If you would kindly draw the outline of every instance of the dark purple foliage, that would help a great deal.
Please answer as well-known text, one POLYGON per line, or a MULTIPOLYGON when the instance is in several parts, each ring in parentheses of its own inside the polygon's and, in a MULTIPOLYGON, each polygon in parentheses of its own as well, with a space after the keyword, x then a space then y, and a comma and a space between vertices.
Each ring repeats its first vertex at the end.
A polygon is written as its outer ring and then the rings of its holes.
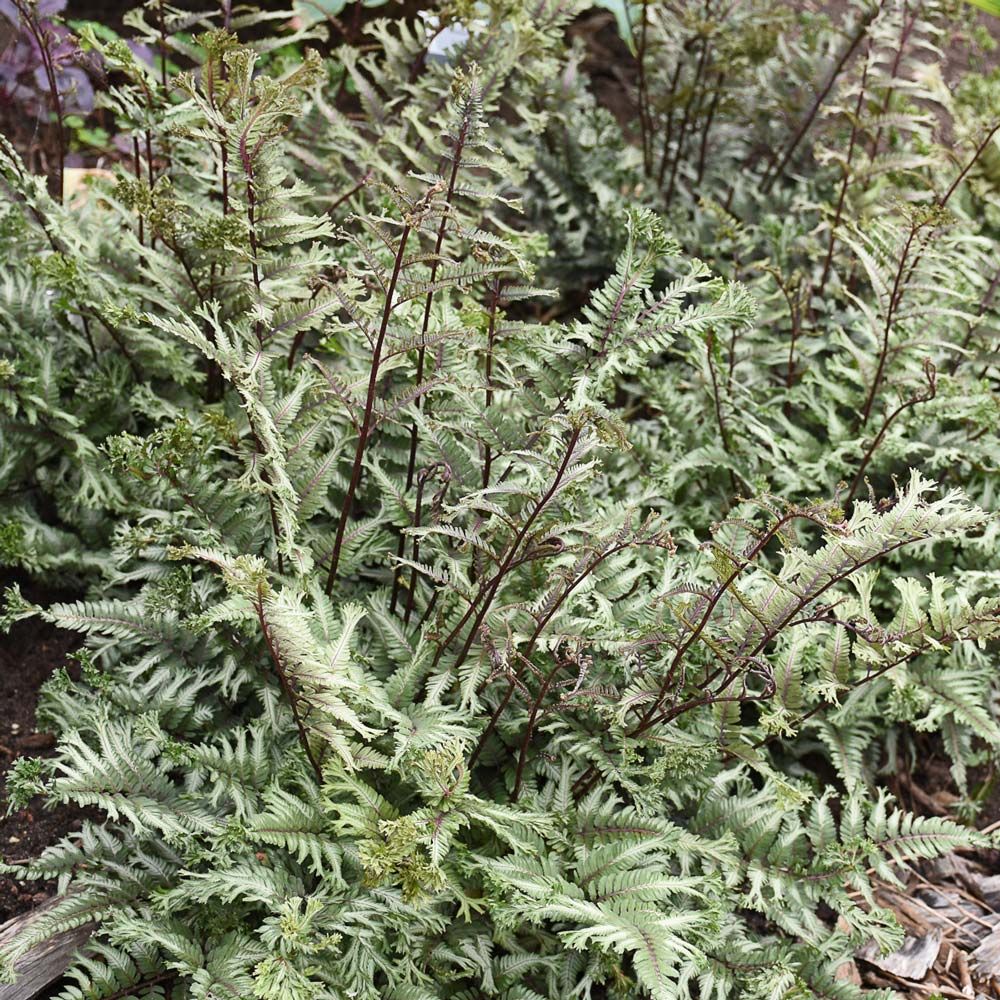
MULTIPOLYGON (((0 17, 7 20, 15 33, 13 40, 0 55, 0 103, 20 106, 27 115, 42 115, 49 107, 48 85, 40 46, 35 36, 21 21, 20 13, 12 0, 0 0, 0 17)), ((66 7, 66 0, 40 0, 37 6, 37 23, 51 56, 65 113, 87 113, 94 108, 94 92, 89 75, 83 68, 85 57, 72 34, 54 18, 66 7)))

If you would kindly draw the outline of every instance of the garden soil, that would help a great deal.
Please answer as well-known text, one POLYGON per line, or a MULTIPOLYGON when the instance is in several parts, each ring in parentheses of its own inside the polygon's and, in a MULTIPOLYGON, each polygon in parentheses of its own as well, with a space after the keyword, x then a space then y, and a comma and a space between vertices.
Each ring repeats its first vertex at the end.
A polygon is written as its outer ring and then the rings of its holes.
MULTIPOLYGON (((0 635, 0 767, 4 774, 4 786, 0 793, 0 854, 6 862, 36 857, 48 846, 81 827, 84 813, 73 805, 46 809, 40 799, 33 800, 27 807, 7 815, 6 770, 21 755, 40 756, 50 752, 55 743, 51 734, 37 731, 35 711, 39 688, 56 670, 66 664, 67 654, 79 645, 79 636, 36 620, 16 623, 9 635, 0 635)), ((54 884, 42 882, 20 883, 7 875, 0 875, 0 923, 35 907, 54 891, 54 884)), ((26 596, 41 600, 43 596, 26 589, 26 596)))

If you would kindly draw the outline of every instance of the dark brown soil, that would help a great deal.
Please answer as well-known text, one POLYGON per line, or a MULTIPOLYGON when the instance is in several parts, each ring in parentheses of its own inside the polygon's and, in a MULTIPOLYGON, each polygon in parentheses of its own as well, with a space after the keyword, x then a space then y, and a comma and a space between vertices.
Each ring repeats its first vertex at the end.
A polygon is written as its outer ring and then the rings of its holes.
POLYGON ((585 55, 581 68, 590 81, 593 92, 599 104, 611 112, 623 127, 635 126, 637 108, 634 90, 637 77, 636 64, 619 32, 614 15, 605 10, 589 10, 575 19, 568 29, 568 38, 572 42, 582 39, 585 55))
MULTIPOLYGON (((36 756, 49 754, 54 744, 53 735, 36 731, 35 709, 39 686, 58 668, 64 665, 67 653, 79 644, 79 637, 34 619, 16 624, 9 635, 0 635, 0 765, 4 773, 13 761, 23 755, 36 756)), ((41 800, 33 800, 28 807, 5 817, 7 799, 5 788, 0 793, 0 853, 6 862, 38 856, 44 848, 80 827, 83 814, 74 806, 62 806, 46 810, 41 800)), ((0 875, 0 923, 37 905, 53 892, 54 884, 40 882, 20 883, 8 876, 0 875)))

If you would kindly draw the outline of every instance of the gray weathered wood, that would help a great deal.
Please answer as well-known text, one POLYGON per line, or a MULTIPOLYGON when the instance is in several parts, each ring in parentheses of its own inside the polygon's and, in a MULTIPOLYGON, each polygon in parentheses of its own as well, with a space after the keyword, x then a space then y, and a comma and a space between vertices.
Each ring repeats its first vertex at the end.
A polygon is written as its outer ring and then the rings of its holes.
POLYGON ((907 935, 901 948, 887 955, 881 955, 875 942, 870 942, 857 952, 857 957, 880 969, 905 979, 920 982, 935 962, 941 947, 943 936, 941 930, 933 929, 927 935, 913 936, 907 935))
MULTIPOLYGON (((31 1000, 36 997, 51 995, 44 989, 60 978, 68 966, 72 956, 89 938, 92 926, 84 926, 58 935, 28 952, 16 963, 17 981, 13 984, 0 986, 0 1000, 31 1000)), ((4 950, 17 936, 54 905, 55 900, 50 900, 30 912, 14 918, 0 926, 0 951, 4 950)))

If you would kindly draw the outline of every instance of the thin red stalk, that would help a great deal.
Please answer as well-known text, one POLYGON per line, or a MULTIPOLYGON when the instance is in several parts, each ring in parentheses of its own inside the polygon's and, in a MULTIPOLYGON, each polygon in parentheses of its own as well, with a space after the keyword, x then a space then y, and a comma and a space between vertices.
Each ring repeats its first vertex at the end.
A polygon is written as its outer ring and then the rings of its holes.
MULTIPOLYGON (((908 3, 904 8, 904 15, 901 25, 900 37, 890 72, 890 84, 887 88, 881 107, 881 115, 885 116, 888 112, 895 89, 892 85, 898 76, 900 66, 909 36, 915 26, 917 14, 915 10, 910 17, 908 3)), ((884 128, 879 124, 873 137, 869 157, 873 162, 877 154, 884 128)))
MULTIPOLYGON (((435 281, 440 261, 440 253, 442 248, 459 169, 471 122, 467 113, 462 120, 452 157, 452 166, 440 222, 437 233, 429 277, 430 284, 435 281)), ((421 343, 417 355, 417 366, 415 379, 418 386, 423 382, 426 357, 426 348, 423 342, 428 332, 434 293, 432 289, 426 294, 421 330, 421 343)), ((415 420, 410 427, 410 441, 405 491, 410 491, 413 485, 419 439, 417 425, 415 420)), ((401 577, 398 569, 394 573, 390 609, 394 613, 398 602, 401 577)), ((405 540, 401 530, 397 543, 397 559, 401 557, 405 548, 405 540)), ((417 400, 417 408, 422 409, 422 400, 417 400)))
MULTIPOLYGON (((224 126, 220 131, 219 145, 220 153, 221 192, 223 216, 228 216, 230 209, 228 170, 228 151, 224 126)), ((220 365, 215 361, 210 359, 207 366, 206 389, 206 402, 218 402, 223 397, 224 385, 220 365)), ((219 110, 215 94, 214 60, 209 60, 206 69, 205 87, 213 108, 219 110)), ((211 266, 211 286, 210 295, 214 295, 214 289, 216 277, 216 263, 213 259, 211 266)), ((224 59, 219 57, 219 71, 221 79, 225 82, 227 75, 224 59)), ((209 325, 206 332, 211 344, 216 342, 214 329, 209 325)), ((229 16, 224 7, 225 17, 229 16)))
MULTIPOLYGON (((440 254, 443 244, 459 169, 471 122, 467 114, 462 121, 452 157, 452 167, 445 197, 445 201, 435 243, 429 278, 430 283, 434 283, 440 262, 440 254)), ((418 437, 416 423, 411 425, 410 450, 407 471, 406 490, 412 487, 415 468, 418 437)), ((430 316, 434 293, 431 289, 426 296, 421 331, 421 339, 425 338, 429 328, 430 316)), ((422 342, 418 351, 416 381, 418 385, 422 383, 426 350, 422 342)))
POLYGON ((728 454, 731 453, 731 448, 727 428, 724 420, 718 383, 712 354, 715 341, 715 333, 710 333, 706 339, 706 358, 711 380, 714 406, 716 418, 724 451, 728 454))
POLYGON ((161 83, 164 96, 165 96, 168 88, 166 32, 165 27, 163 4, 163 0, 159 0, 157 9, 159 38, 158 45, 160 54, 161 70, 161 83))
POLYGON ((673 160, 665 198, 665 202, 667 206, 671 204, 675 190, 678 171, 683 152, 692 111, 696 97, 700 97, 700 87, 704 74, 709 48, 709 41, 706 36, 702 41, 701 51, 697 65, 690 95, 685 103, 679 130, 676 151, 673 160))
POLYGON ((707 160, 708 139, 715 118, 725 82, 726 76, 725 71, 720 71, 717 75, 716 85, 702 133, 699 154, 696 183, 700 184, 703 179, 707 160))
POLYGON ((953 194, 985 150, 990 142, 1000 129, 1000 120, 989 132, 977 148, 972 157, 955 179, 946 192, 939 201, 940 207, 945 207, 953 194))
MULTIPOLYGON (((247 131, 240 136, 239 149, 246 180, 246 186, 248 234, 251 256, 252 277, 257 294, 258 304, 261 297, 261 282, 258 261, 258 246, 255 225, 255 211, 256 201, 253 164, 247 146, 247 131)), ((258 342, 262 341, 261 321, 257 320, 255 326, 258 342)))
POLYGON ((432 594, 428 603, 419 621, 417 622, 416 629, 419 632, 429 619, 431 615, 439 597, 440 590, 435 589, 432 594))
POLYGON ((469 653, 472 643, 490 608, 493 600, 508 571, 515 565, 514 555, 526 537, 532 525, 551 500, 559 486, 574 452, 575 446, 581 432, 579 428, 574 428, 563 460, 550 488, 535 507, 519 533, 500 567, 495 575, 469 631, 466 640, 455 661, 455 668, 460 667, 469 653))
POLYGON ((903 277, 910 248, 919 228, 912 224, 900 258, 889 300, 877 367, 861 415, 861 426, 867 425, 874 402, 881 385, 888 355, 889 341, 896 310, 902 297, 904 288, 903 277))
POLYGON ((455 661, 455 667, 460 666, 468 654, 477 631, 489 609, 493 599, 523 542, 535 521, 545 508, 558 489, 571 460, 582 429, 576 426, 571 433, 566 451, 550 486, 545 493, 536 503, 531 512, 505 553, 503 560, 497 572, 491 580, 485 581, 458 623, 438 647, 434 660, 436 667, 445 649, 458 637, 475 612, 475 617, 465 642, 455 661), (474 610, 480 605, 478 613, 474 610))
MULTIPOLYGON (((485 409, 489 410, 493 403, 493 376, 494 344, 496 325, 496 319, 501 287, 501 279, 495 279, 490 308, 487 336, 487 344, 485 372, 486 386, 485 409)), ((488 442, 485 446, 482 484, 484 490, 489 487, 492 459, 492 451, 488 442)))
MULTIPOLYGON (((394 570, 393 577, 393 583, 390 601, 390 612, 394 614, 397 608, 402 579, 403 569, 401 566, 397 565, 394 570)), ((404 532, 401 528, 398 533, 396 557, 397 563, 401 560, 405 551, 405 536, 404 532)))
MULTIPOLYGON (((982 317, 990 306, 1000 285, 1000 267, 998 267, 977 309, 977 317, 982 317)), ((962 351, 967 349, 976 328, 976 322, 971 321, 961 344, 962 351)), ((960 363, 961 355, 957 353, 950 364, 950 372, 953 376, 960 363)))
POLYGON ((306 729, 298 708, 298 700, 285 671, 277 645, 272 634, 263 609, 263 593, 259 590, 253 604, 277 678, 286 701, 292 713, 297 730, 299 742, 305 753, 318 783, 322 786, 324 779, 322 769, 311 747, 306 729))
MULTIPOLYGON (((795 366, 795 353, 798 337, 801 331, 802 307, 803 295, 797 285, 794 298, 787 284, 778 269, 772 271, 776 283, 787 305, 791 324, 789 348, 784 381, 786 390, 790 390, 794 383, 796 371, 795 366)), ((786 417, 791 417, 790 403, 786 399, 783 409, 786 417)), ((808 289, 805 297, 808 302, 808 289)))
MULTIPOLYGON (((403 623, 409 626, 417 594, 417 579, 419 572, 415 564, 410 569, 410 587, 406 595, 406 609, 403 615, 403 623)), ((421 512, 423 502, 424 488, 434 467, 425 470, 417 481, 417 489, 416 508, 414 514, 414 527, 420 528, 421 512)), ((420 562, 420 535, 413 538, 413 564, 420 562)), ((447 488, 447 479, 445 485, 433 502, 437 503, 442 499, 447 488)), ((431 604, 435 603, 432 597, 431 604)))
MULTIPOLYGON (((133 135, 133 153, 134 171, 137 181, 141 181, 141 162, 138 137, 133 135)), ((144 245, 144 220, 140 211, 138 214, 138 238, 140 245, 144 245)))
POLYGON ((853 499, 863 479, 865 471, 893 422, 907 409, 920 403, 929 401, 936 396, 936 381, 934 368, 928 359, 925 366, 928 383, 928 392, 912 397, 902 403, 887 417, 878 433, 867 450, 849 489, 846 499, 848 503, 853 499))
MULTIPOLYGON (((276 551, 278 569, 280 573, 284 573, 284 566, 283 559, 280 549, 280 534, 275 505, 273 496, 268 491, 267 498, 273 537, 276 551)), ((251 426, 251 433, 254 441, 257 454, 262 454, 264 450, 263 445, 256 431, 251 426)), ((261 469, 261 477, 266 486, 270 487, 272 484, 270 476, 265 467, 261 469)))
POLYGON ((652 158, 651 151, 652 131, 646 70, 647 37, 648 31, 648 12, 647 8, 648 0, 642 0, 641 9, 641 23, 640 34, 637 47, 638 85, 638 94, 640 134, 644 168, 645 174, 649 175, 652 168, 652 158))
POLYGON ((390 281, 387 291, 380 325, 373 351, 363 420, 357 443, 350 482, 341 512, 324 591, 329 595, 335 582, 346 527, 360 482, 364 452, 371 429, 382 350, 393 306, 395 291, 402 268, 406 245, 412 229, 408 222, 403 227, 390 281))
MULTIPOLYGON (((942 209, 946 207, 948 202, 960 185, 962 181, 978 160, 994 136, 1000 129, 1000 121, 997 122, 977 148, 972 156, 943 195, 936 202, 937 206, 942 209)), ((899 297, 901 299, 923 257, 927 244, 923 243, 918 249, 902 283, 902 290, 899 297)), ((898 308, 898 300, 895 307, 898 308)))
MULTIPOLYGON (((408 625, 413 612, 418 572, 415 564, 411 569, 410 582, 404 614, 404 624, 408 625)), ((419 528, 421 524, 423 494, 426 481, 426 477, 422 475, 418 481, 417 491, 415 499, 414 528, 419 528)), ((419 563, 420 540, 418 535, 413 540, 412 560, 413 564, 419 563)))
MULTIPOLYGON (((555 680, 556 675, 563 665, 556 656, 552 667, 545 677, 535 698, 532 703, 526 728, 520 744, 513 788, 511 794, 511 801, 516 802, 520 795, 528 753, 530 747, 536 721, 545 698, 555 680)), ((513 691, 515 684, 511 683, 509 691, 513 691)))
POLYGON ((829 244, 817 293, 822 297, 830 273, 836 241, 836 235, 842 216, 850 183, 852 161, 858 136, 860 117, 864 102, 868 72, 868 61, 866 60, 852 124, 846 159, 843 168, 843 177, 834 218, 831 226, 829 244))
POLYGON ((810 129, 827 97, 860 43, 867 33, 868 28, 879 8, 874 6, 861 17, 853 34, 832 68, 826 79, 775 165, 768 168, 761 180, 761 190, 766 194, 788 164, 803 139, 810 129))
MULTIPOLYGON (((147 129, 144 133, 144 142, 146 155, 147 169, 147 180, 151 191, 154 184, 154 171, 151 132, 147 129)), ((156 241, 155 232, 150 232, 150 247, 155 249, 156 241)))
MULTIPOLYGON (((545 678, 533 702, 519 752, 514 784, 511 797, 514 802, 519 796, 525 767, 536 720, 561 664, 557 660, 545 678)), ((548 613, 539 622, 529 642, 528 657, 542 631, 556 611, 565 601, 573 590, 607 558, 623 549, 626 544, 620 544, 609 548, 589 563, 565 589, 548 613)), ((515 685, 512 680, 508 690, 507 701, 514 689, 515 685)))
POLYGON ((801 299, 796 299, 792 305, 791 324, 792 322, 786 376, 786 389, 791 389, 795 375, 795 350, 797 338, 801 327, 801 299))
MULTIPOLYGON (((926 242, 919 247, 907 269, 907 260, 914 238, 923 226, 911 224, 911 230, 903 249, 897 270, 888 306, 878 365, 862 413, 862 426, 867 424, 878 391, 880 387, 889 352, 888 343, 893 322, 904 294, 923 257, 926 247, 926 242)), ((1000 121, 989 132, 947 190, 937 201, 937 206, 943 209, 968 173, 984 151, 993 137, 1000 129, 1000 121)))
POLYGON ((86 340, 93 360, 97 363, 98 357, 95 345, 92 336, 88 317, 82 314, 80 316, 84 330, 86 340))
POLYGON ((20 19, 27 27, 34 39, 40 53, 56 120, 57 136, 57 178, 56 189, 57 199, 61 205, 64 198, 65 133, 62 103, 51 54, 49 33, 43 30, 38 22, 33 9, 23 0, 15 0, 20 19))
POLYGON ((375 172, 370 168, 351 188, 334 201, 332 205, 327 210, 327 215, 332 216, 340 206, 366 185, 375 172))
POLYGON ((154 170, 151 133, 147 128, 144 133, 144 142, 146 155, 147 171, 147 181, 150 188, 154 185, 154 170))
MULTIPOLYGON (((865 559, 852 563, 848 569, 831 577, 824 585, 799 602, 778 618, 764 633, 752 651, 742 659, 751 661, 762 652, 776 637, 781 629, 808 604, 813 604, 829 590, 852 574, 894 551, 919 539, 907 538, 888 546, 865 559)), ((683 704, 658 717, 648 718, 628 734, 631 738, 640 735, 654 725, 675 718, 689 709, 683 704)), ((719 667, 709 678, 706 685, 723 671, 719 667)), ((803 516, 801 512, 792 516, 803 516)))
POLYGON ((699 638, 707 626, 718 603, 727 592, 739 575, 780 531, 783 527, 797 516, 795 513, 788 513, 779 518, 760 538, 710 598, 700 619, 688 637, 678 649, 667 672, 666 678, 662 684, 653 703, 640 720, 639 726, 635 731, 636 735, 642 732, 646 723, 655 716, 668 690, 669 679, 688 651, 699 638))
MULTIPOLYGON (((535 629, 529 639, 525 651, 520 657, 527 663, 533 653, 538 640, 551 619, 576 587, 607 557, 614 552, 621 551, 621 546, 606 551, 588 565, 561 593, 546 612, 538 619, 535 629)), ((490 736, 495 729, 517 686, 517 676, 509 680, 507 689, 499 704, 495 709, 469 760, 470 769, 481 754, 490 736)))
MULTIPOLYGON (((684 60, 679 53, 667 95, 668 107, 667 120, 661 152, 660 163, 657 176, 657 186, 662 189, 664 181, 670 146, 673 132, 674 116, 674 101, 684 60)), ((686 47, 682 52, 686 51, 686 47)))

